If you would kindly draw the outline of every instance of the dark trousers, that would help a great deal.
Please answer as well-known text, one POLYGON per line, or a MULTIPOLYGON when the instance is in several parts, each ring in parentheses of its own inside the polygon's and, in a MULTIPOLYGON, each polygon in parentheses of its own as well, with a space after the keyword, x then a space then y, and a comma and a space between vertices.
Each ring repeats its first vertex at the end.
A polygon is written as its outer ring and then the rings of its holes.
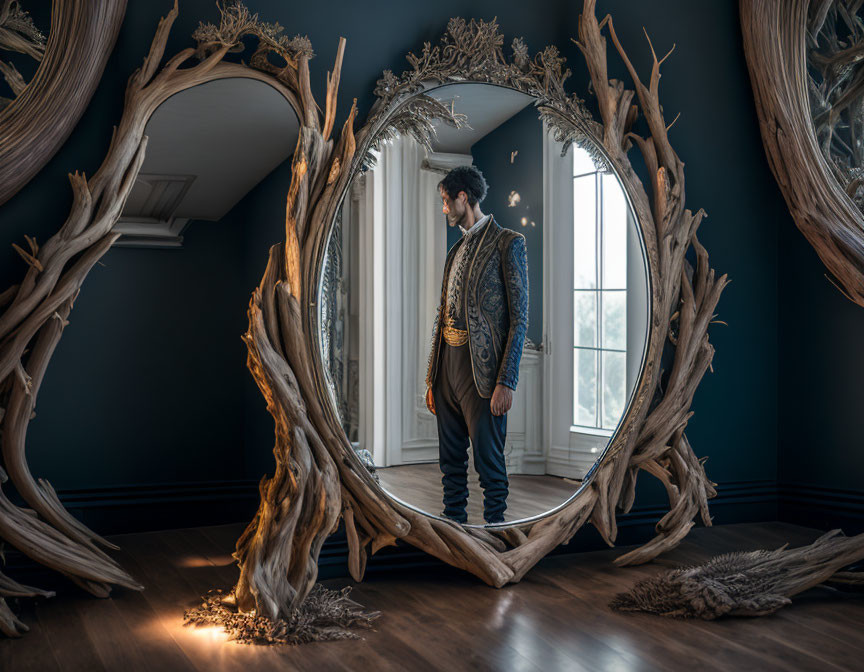
POLYGON ((496 416, 491 413, 490 400, 480 397, 474 384, 468 344, 456 347, 442 343, 438 371, 433 391, 439 436, 439 464, 442 474, 444 514, 460 522, 467 522, 466 508, 468 497, 467 473, 469 440, 473 447, 474 463, 484 495, 484 518, 487 523, 502 522, 508 493, 508 483, 504 453, 506 433, 506 415, 496 416))

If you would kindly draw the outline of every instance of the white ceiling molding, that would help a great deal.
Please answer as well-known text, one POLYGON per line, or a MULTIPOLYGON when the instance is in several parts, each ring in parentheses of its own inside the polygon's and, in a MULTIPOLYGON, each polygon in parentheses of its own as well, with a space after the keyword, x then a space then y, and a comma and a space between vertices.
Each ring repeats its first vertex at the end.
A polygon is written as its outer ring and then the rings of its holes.
POLYGON ((453 101, 454 111, 466 115, 469 128, 456 129, 441 122, 435 122, 436 137, 433 141, 432 148, 436 153, 469 154, 472 145, 534 102, 534 98, 520 91, 496 85, 477 83, 466 83, 444 85, 428 91, 428 95, 442 101, 453 101))
POLYGON ((239 77, 212 81, 193 87, 171 97, 156 110, 147 124, 145 132, 148 137, 146 155, 139 175, 115 230, 124 233, 115 245, 143 247, 178 247, 182 245, 182 231, 190 220, 218 221, 271 172, 293 154, 299 133, 299 123, 294 109, 278 90, 259 80, 239 77))
POLYGON ((421 163, 421 167, 430 170, 437 172, 446 173, 455 168, 461 166, 471 166, 474 160, 470 154, 440 153, 441 152, 428 151, 425 159, 421 163))
POLYGON ((153 175, 139 173, 121 216, 113 229, 123 234, 114 245, 120 247, 180 247, 182 243, 182 233, 190 218, 179 218, 174 215, 176 211, 195 179, 195 175, 153 175))

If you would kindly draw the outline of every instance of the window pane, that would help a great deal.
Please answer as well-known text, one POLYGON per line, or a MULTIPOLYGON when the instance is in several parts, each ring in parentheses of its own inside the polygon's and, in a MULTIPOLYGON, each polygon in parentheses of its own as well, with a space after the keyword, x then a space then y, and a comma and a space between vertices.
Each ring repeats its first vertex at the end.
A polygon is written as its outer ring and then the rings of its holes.
POLYGON ((603 401, 602 424, 603 429, 615 430, 623 414, 626 401, 625 395, 626 391, 626 358, 625 353, 613 352, 602 352, 602 387, 603 401))
POLYGON ((597 170, 588 152, 574 144, 572 145, 573 161, 573 175, 575 176, 593 172, 597 170))
POLYGON ((574 179, 573 219, 574 225, 574 253, 573 288, 578 289, 595 289, 597 284, 596 271, 596 212, 597 204, 596 183, 597 179, 595 173, 574 179))
POLYGON ((597 427, 597 400, 596 396, 597 366, 597 359, 598 351, 574 348, 574 393, 573 424, 591 427, 597 427))
POLYGON ((574 346, 593 347, 598 347, 597 338, 597 303, 598 293, 593 291, 574 291, 574 346))
POLYGON ((602 288, 607 289, 626 289, 626 278, 627 256, 626 252, 627 234, 627 223, 628 205, 620 183, 614 173, 602 174, 603 186, 603 242, 603 271, 602 288))
POLYGON ((602 291, 601 295, 602 315, 602 340, 600 347, 606 349, 626 349, 626 291, 602 291))

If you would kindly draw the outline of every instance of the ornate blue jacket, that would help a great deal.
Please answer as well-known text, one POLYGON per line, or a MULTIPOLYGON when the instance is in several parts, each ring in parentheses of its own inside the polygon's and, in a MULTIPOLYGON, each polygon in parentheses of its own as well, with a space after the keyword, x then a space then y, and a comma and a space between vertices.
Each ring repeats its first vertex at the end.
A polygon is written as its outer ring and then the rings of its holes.
MULTIPOLYGON (((468 341, 475 385, 481 397, 490 398, 497 383, 515 390, 518 382, 519 367, 528 323, 528 308, 529 302, 526 243, 523 234, 501 227, 491 216, 482 232, 478 232, 482 237, 466 271, 464 291, 465 320, 469 334, 468 341)), ((441 299, 435 323, 427 373, 426 384, 431 388, 435 382, 440 356, 446 299, 447 281, 456 251, 466 241, 463 236, 448 252, 443 275, 441 299)))

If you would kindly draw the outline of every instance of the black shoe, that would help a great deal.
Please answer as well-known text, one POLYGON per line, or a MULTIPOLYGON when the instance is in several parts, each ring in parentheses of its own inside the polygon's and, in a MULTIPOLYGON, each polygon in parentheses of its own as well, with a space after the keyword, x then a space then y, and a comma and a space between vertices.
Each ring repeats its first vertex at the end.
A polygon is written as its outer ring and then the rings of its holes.
POLYGON ((461 525, 467 523, 467 515, 463 518, 457 518, 442 512, 440 515, 441 517, 461 525))
POLYGON ((502 515, 491 520, 484 517, 485 524, 491 525, 494 524, 502 524, 506 522, 505 517, 502 515))

